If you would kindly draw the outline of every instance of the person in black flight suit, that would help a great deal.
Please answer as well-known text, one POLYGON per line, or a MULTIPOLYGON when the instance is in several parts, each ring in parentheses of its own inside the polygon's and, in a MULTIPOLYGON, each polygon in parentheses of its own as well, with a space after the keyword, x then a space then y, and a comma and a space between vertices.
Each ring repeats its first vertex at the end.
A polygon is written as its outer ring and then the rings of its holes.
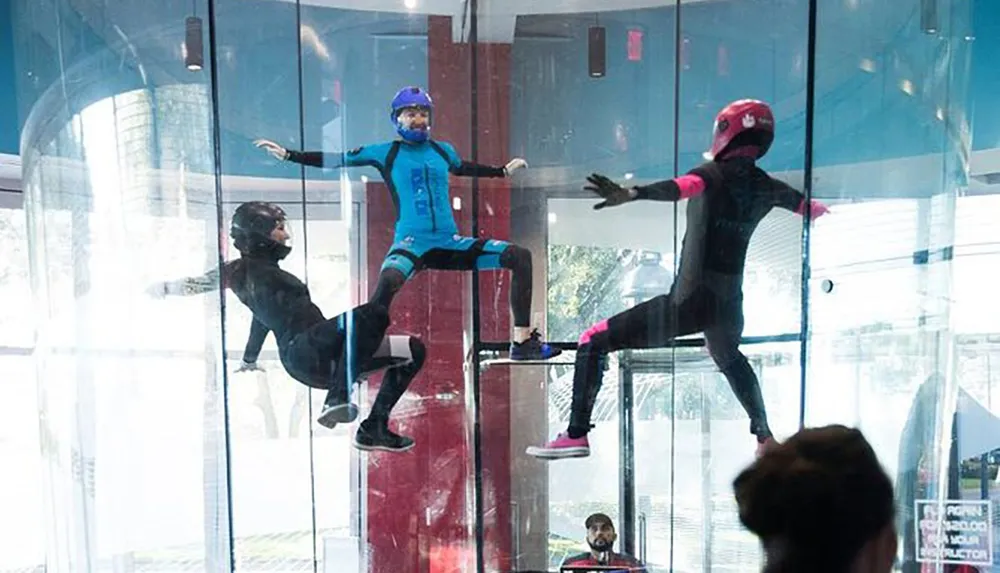
POLYGON ((591 327, 580 337, 576 361, 569 428, 543 447, 530 446, 526 453, 545 460, 589 456, 590 417, 602 382, 603 366, 609 351, 663 347, 678 336, 704 332, 707 349, 750 418, 750 431, 758 438, 757 455, 774 444, 760 387, 752 366, 739 349, 744 324, 742 284, 748 246, 759 223, 775 207, 816 218, 828 211, 819 201, 806 201, 804 194, 771 177, 755 164, 767 152, 774 138, 774 117, 768 105, 758 100, 738 100, 727 105, 716 117, 711 150, 705 153, 707 161, 681 177, 627 190, 599 173, 589 176, 587 189, 605 199, 595 209, 619 205, 638 199, 674 202, 689 198, 686 214, 687 226, 682 246, 678 274, 668 294, 655 297, 591 327))
POLYGON ((390 413, 422 366, 426 353, 423 343, 413 336, 385 336, 390 321, 387 308, 369 302, 328 320, 312 301, 307 286, 294 275, 280 268, 279 264, 291 251, 285 213, 278 205, 257 201, 241 204, 233 215, 230 232, 241 257, 200 276, 158 283, 149 288, 152 296, 204 294, 220 287, 229 288, 254 315, 243 358, 244 367, 255 364, 267 334, 272 331, 276 338, 281 362, 289 376, 310 387, 329 391, 317 423, 332 429, 339 423, 353 422, 358 417, 358 408, 350 400, 350 386, 360 377, 383 369, 387 370, 369 416, 360 425, 354 437, 354 446, 363 450, 405 451, 413 447, 414 439, 393 433, 387 425, 390 413))

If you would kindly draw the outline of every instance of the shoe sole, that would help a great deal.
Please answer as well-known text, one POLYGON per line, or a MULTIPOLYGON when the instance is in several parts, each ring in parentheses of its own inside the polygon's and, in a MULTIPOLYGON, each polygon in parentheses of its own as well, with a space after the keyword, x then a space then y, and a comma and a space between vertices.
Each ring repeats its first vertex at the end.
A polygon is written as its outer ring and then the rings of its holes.
POLYGON ((385 446, 360 444, 356 440, 353 444, 355 448, 364 451, 382 451, 398 453, 407 451, 411 449, 415 446, 415 442, 402 448, 393 448, 385 446))
POLYGON ((334 429, 338 423, 350 423, 357 419, 359 411, 358 407, 352 403, 348 404, 340 405, 323 412, 316 420, 319 424, 330 429, 334 429))
POLYGON ((543 362, 557 357, 561 355, 562 353, 561 349, 556 349, 553 354, 547 357, 543 357, 539 356, 535 357, 521 357, 509 356, 509 360, 516 362, 528 361, 533 362, 543 362))
POLYGON ((533 448, 529 448, 525 451, 528 455, 541 459, 553 460, 575 458, 589 457, 590 453, 589 448, 573 447, 575 448, 565 448, 557 450, 545 450, 533 448))

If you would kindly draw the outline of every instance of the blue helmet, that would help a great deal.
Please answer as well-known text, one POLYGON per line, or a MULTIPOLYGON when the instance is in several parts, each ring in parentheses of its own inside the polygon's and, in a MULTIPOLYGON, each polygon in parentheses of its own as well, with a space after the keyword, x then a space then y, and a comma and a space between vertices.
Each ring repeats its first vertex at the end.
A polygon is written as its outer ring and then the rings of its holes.
POLYGON ((430 96, 421 87, 407 86, 397 92, 391 103, 390 119, 397 132, 404 140, 419 143, 428 140, 430 129, 430 123, 426 130, 414 130, 400 123, 398 119, 400 112, 408 108, 423 108, 431 115, 433 111, 433 102, 430 96))

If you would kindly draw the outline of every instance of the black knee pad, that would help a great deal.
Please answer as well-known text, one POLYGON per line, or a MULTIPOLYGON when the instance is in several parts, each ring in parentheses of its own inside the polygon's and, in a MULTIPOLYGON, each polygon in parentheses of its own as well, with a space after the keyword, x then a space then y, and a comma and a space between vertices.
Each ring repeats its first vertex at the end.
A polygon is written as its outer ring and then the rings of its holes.
POLYGON ((504 250, 500 256, 500 263, 502 267, 514 270, 522 270, 527 272, 531 272, 532 262, 532 257, 530 251, 522 247, 515 245, 511 245, 504 250))
POLYGON ((415 369, 421 368, 426 358, 426 347, 420 339, 415 337, 410 337, 409 341, 409 345, 412 361, 408 368, 415 369))

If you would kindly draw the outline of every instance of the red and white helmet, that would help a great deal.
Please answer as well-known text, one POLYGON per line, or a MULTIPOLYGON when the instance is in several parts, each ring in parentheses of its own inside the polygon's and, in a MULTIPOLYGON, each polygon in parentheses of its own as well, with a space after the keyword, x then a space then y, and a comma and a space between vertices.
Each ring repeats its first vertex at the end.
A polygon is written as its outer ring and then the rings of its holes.
POLYGON ((717 114, 713 128, 713 136, 711 148, 702 155, 708 160, 714 160, 733 143, 736 138, 742 134, 746 134, 737 143, 740 147, 749 146, 758 147, 757 158, 763 157, 770 147, 774 137, 774 118, 770 107, 762 101, 751 99, 743 99, 732 102, 726 106, 717 114))

